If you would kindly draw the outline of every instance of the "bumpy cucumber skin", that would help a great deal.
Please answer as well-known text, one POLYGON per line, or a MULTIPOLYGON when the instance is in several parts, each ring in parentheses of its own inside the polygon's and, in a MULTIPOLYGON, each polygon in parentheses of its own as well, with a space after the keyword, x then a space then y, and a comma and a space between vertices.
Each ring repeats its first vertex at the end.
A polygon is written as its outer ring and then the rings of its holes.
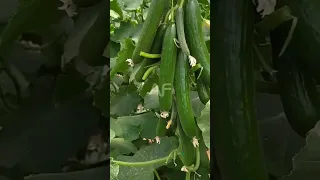
POLYGON ((206 104, 210 99, 210 91, 209 87, 204 84, 201 79, 198 79, 197 82, 197 90, 200 101, 204 104, 206 104))
POLYGON ((254 103, 255 92, 252 54, 253 54, 252 44, 254 32, 254 8, 250 0, 221 0, 212 2, 212 30, 211 41, 217 45, 212 51, 212 58, 211 60, 213 73, 212 77, 215 84, 210 87, 211 98, 214 99, 211 103, 212 108, 211 110, 213 119, 211 127, 213 134, 214 154, 216 158, 222 180, 268 180, 268 174, 265 166, 258 130, 258 123, 256 117, 254 103))
MULTIPOLYGON (((163 37, 165 33, 166 29, 166 25, 160 25, 160 26, 157 31, 155 39, 154 39, 152 47, 150 51, 151 54, 157 54, 161 53, 162 44, 163 40, 163 37)), ((138 82, 143 82, 143 80, 142 78, 144 74, 147 70, 149 65, 153 64, 159 61, 161 59, 151 59, 147 58, 143 60, 140 66, 135 75, 135 80, 138 82)))
POLYGON ((184 14, 183 7, 179 7, 176 11, 175 13, 175 17, 177 29, 177 34, 179 42, 179 45, 182 51, 188 56, 190 55, 190 51, 187 44, 185 37, 184 24, 184 14))
MULTIPOLYGON (((298 42, 290 43, 283 55, 279 57, 278 55, 287 35, 289 30, 290 30, 291 22, 288 22, 283 24, 273 31, 270 34, 272 45, 274 65, 277 72, 276 76, 280 91, 283 108, 289 123, 292 128, 296 133, 305 138, 309 130, 313 128, 319 120, 320 100, 317 92, 316 83, 312 76, 310 71, 306 71, 303 67, 298 66, 298 62, 303 60, 306 58, 300 59, 299 52, 295 50, 300 48, 296 46, 298 42)), ((299 33, 294 33, 293 37, 295 37, 299 33)))
POLYGON ((192 142, 192 138, 188 137, 184 132, 181 125, 180 118, 177 118, 177 132, 179 139, 179 144, 178 153, 184 165, 189 166, 195 163, 196 155, 195 147, 193 146, 192 142))
POLYGON ((185 14, 185 21, 184 19, 185 25, 185 29, 186 37, 189 49, 192 56, 196 58, 197 62, 198 62, 202 65, 203 69, 203 71, 200 77, 203 81, 203 82, 209 86, 210 86, 210 55, 207 48, 204 38, 202 26, 202 21, 200 9, 199 4, 197 0, 189 0, 186 5, 185 14))
POLYGON ((160 110, 163 112, 169 112, 172 106, 172 100, 173 84, 175 72, 176 63, 177 49, 176 45, 174 41, 174 38, 176 38, 176 26, 173 22, 167 27, 166 32, 164 38, 162 47, 161 60, 160 68, 159 83, 159 98, 160 110))
POLYGON ((156 35, 157 29, 159 25, 164 13, 165 13, 166 7, 169 4, 167 0, 152 0, 151 4, 149 8, 148 14, 142 28, 139 40, 135 48, 131 59, 135 64, 140 62, 144 59, 140 54, 141 51, 145 52, 149 52, 153 43, 153 41, 156 35))
POLYGON ((177 61, 175 73, 175 78, 174 83, 176 102, 177 110, 181 125, 186 135, 191 138, 196 137, 196 129, 197 127, 190 99, 189 71, 189 67, 187 57, 182 51, 179 51, 177 61))

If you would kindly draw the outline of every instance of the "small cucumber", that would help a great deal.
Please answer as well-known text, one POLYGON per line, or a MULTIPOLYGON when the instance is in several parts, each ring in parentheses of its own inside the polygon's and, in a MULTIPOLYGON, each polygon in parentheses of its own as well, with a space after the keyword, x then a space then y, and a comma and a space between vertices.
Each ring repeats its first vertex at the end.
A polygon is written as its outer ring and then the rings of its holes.
MULTIPOLYGON (((163 37, 165 33, 166 29, 166 25, 162 25, 158 28, 156 36, 152 45, 151 51, 149 51, 153 54, 156 54, 161 53, 161 49, 163 40, 163 37)), ((144 74, 150 65, 155 63, 159 61, 161 59, 151 59, 147 58, 143 60, 137 71, 135 75, 135 80, 138 82, 143 82, 142 76, 143 78, 144 74)))
POLYGON ((177 49, 174 39, 176 38, 176 26, 173 22, 167 27, 163 42, 161 57, 160 69, 159 82, 159 98, 160 110, 163 112, 169 112, 172 106, 172 100, 173 84, 175 72, 177 49))
POLYGON ((206 85, 210 86, 210 55, 209 53, 205 42, 203 33, 202 20, 199 4, 197 0, 189 0, 186 5, 185 14, 185 21, 184 19, 186 33, 186 37, 187 41, 190 51, 191 55, 196 58, 196 60, 200 63, 203 68, 203 71, 200 77, 206 85))
POLYGON ((175 13, 175 17, 177 29, 177 34, 179 42, 179 45, 182 51, 188 56, 190 55, 190 51, 187 44, 185 37, 184 24, 184 14, 183 7, 179 7, 176 11, 175 13))
POLYGON ((158 80, 159 78, 157 74, 153 72, 147 79, 144 83, 142 87, 139 92, 139 95, 142 97, 144 97, 147 93, 151 91, 153 87, 153 85, 158 83, 158 80))
POLYGON ((196 137, 196 129, 197 127, 190 99, 190 92, 189 67, 187 59, 187 56, 181 51, 179 51, 178 55, 176 68, 175 73, 175 79, 174 83, 176 102, 177 110, 181 125, 186 135, 191 138, 196 137))
POLYGON ((149 8, 148 14, 145 21, 144 21, 139 40, 135 48, 131 60, 136 64, 141 62, 144 58, 139 55, 141 51, 145 52, 149 52, 153 43, 153 41, 156 35, 157 30, 162 18, 165 13, 166 7, 169 4, 167 0, 152 0, 151 4, 149 8))
POLYGON ((198 79, 197 82, 197 90, 200 100, 203 104, 206 104, 210 99, 210 90, 208 86, 203 83, 201 79, 198 79))
POLYGON ((167 123, 166 119, 164 118, 159 117, 159 118, 156 129, 156 136, 161 137, 165 136, 167 131, 166 127, 167 123))
POLYGON ((176 129, 178 137, 179 137, 179 141, 178 154, 182 162, 185 166, 190 166, 195 163, 196 155, 196 150, 192 143, 192 138, 188 137, 184 132, 181 125, 180 118, 177 118, 177 129, 176 129))

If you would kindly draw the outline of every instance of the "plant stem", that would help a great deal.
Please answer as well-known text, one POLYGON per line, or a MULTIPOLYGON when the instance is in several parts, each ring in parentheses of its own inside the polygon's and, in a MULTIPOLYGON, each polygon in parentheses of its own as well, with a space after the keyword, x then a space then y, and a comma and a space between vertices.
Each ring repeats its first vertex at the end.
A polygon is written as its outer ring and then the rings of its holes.
POLYGON ((149 161, 139 162, 128 162, 120 161, 112 160, 111 162, 116 164, 118 165, 125 166, 138 167, 143 166, 147 166, 160 163, 165 163, 168 157, 167 155, 166 157, 164 157, 162 158, 149 161))
POLYGON ((146 80, 149 76, 151 73, 152 72, 154 72, 152 71, 158 67, 159 66, 153 66, 149 68, 144 74, 142 78, 142 80, 146 80))
POLYGON ((157 180, 161 180, 161 179, 158 172, 156 171, 158 170, 154 170, 154 173, 157 178, 157 180))
POLYGON ((141 51, 140 54, 140 56, 147 58, 154 59, 160 58, 161 56, 161 54, 152 54, 141 51))

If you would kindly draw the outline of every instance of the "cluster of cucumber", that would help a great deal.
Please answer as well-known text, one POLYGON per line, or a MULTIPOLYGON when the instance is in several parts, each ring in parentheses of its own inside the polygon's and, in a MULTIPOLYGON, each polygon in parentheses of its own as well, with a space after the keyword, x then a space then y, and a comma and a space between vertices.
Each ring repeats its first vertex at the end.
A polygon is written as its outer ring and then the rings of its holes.
MULTIPOLYGON (((166 135, 167 127, 167 120, 175 121, 176 132, 179 136, 181 157, 180 157, 185 166, 189 166, 196 163, 196 148, 192 141, 196 140, 201 134, 199 131, 191 104, 190 97, 190 87, 193 85, 198 92, 201 103, 206 104, 210 98, 210 55, 206 45, 202 29, 203 20, 201 16, 200 7, 197 0, 180 0, 177 4, 175 1, 159 0, 152 0, 147 17, 142 28, 142 32, 139 39, 132 56, 132 61, 138 68, 135 73, 135 80, 139 82, 145 82, 142 88, 150 88, 153 86, 147 80, 154 81, 154 76, 158 77, 157 82, 159 89, 159 100, 161 116, 157 129, 157 136, 161 137, 166 135), (150 55, 150 58, 141 56, 142 52, 150 55)), ((204 145, 202 154, 206 150, 204 145)))

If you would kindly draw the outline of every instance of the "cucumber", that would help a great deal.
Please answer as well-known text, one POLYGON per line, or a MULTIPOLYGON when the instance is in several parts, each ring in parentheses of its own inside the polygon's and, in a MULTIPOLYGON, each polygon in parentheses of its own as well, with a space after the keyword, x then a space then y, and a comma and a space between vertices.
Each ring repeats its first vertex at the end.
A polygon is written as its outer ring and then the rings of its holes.
POLYGON ((160 117, 157 124, 156 131, 156 136, 160 137, 164 137, 166 134, 167 130, 166 128, 167 122, 165 118, 162 118, 160 117))
POLYGON ((176 38, 176 26, 174 23, 170 23, 167 28, 166 31, 163 41, 161 57, 160 69, 159 80, 159 102, 160 110, 163 112, 169 112, 172 106, 172 100, 173 84, 175 72, 177 49, 174 39, 176 38))
MULTIPOLYGON (((157 54, 161 53, 161 49, 163 40, 163 37, 165 33, 166 29, 166 25, 161 25, 158 29, 150 52, 153 54, 157 54)), ((140 65, 138 70, 137 71, 135 75, 135 80, 138 82, 143 82, 143 80, 142 78, 144 74, 150 65, 155 63, 159 61, 159 59, 153 59, 145 58, 140 65)))
POLYGON ((176 11, 175 13, 175 17, 177 29, 177 34, 179 42, 179 45, 182 51, 188 56, 190 55, 190 51, 187 44, 185 37, 184 24, 184 14, 183 7, 179 7, 176 11))
POLYGON ((206 85, 210 86, 210 55, 207 48, 204 38, 202 24, 202 19, 199 4, 197 0, 190 0, 186 3, 185 16, 185 30, 187 42, 190 50, 191 55, 196 58, 197 62, 198 62, 202 65, 203 69, 203 71, 200 77, 206 85))
POLYGON ((149 8, 148 14, 145 21, 144 21, 139 40, 135 48, 131 59, 135 64, 139 63, 144 59, 140 54, 141 51, 145 52, 149 52, 153 43, 154 38, 155 38, 158 27, 163 16, 164 15, 168 5, 169 4, 167 0, 152 0, 151 4, 149 8))
POLYGON ((185 166, 190 166, 195 163, 196 155, 196 150, 192 143, 192 138, 188 137, 184 132, 181 125, 180 118, 177 118, 177 128, 176 130, 178 138, 179 136, 179 141, 178 154, 182 162, 185 166))
POLYGON ((197 89, 198 95, 200 99, 200 101, 204 104, 206 104, 210 99, 210 90, 208 86, 203 83, 201 79, 198 79, 197 82, 197 89))
POLYGON ((143 97, 152 90, 154 84, 157 84, 158 82, 159 77, 158 76, 156 73, 152 73, 147 79, 144 83, 142 87, 139 92, 139 94, 142 98, 143 97))
POLYGON ((253 51, 252 43, 254 32, 254 21, 255 13, 251 0, 221 0, 212 2, 212 30, 211 41, 217 45, 213 50, 212 57, 213 82, 217 83, 210 88, 211 94, 211 98, 214 99, 211 103, 212 109, 212 116, 214 119, 211 124, 214 152, 212 153, 216 158, 222 180, 268 180, 268 175, 263 158, 261 145, 259 141, 258 124, 256 117, 254 104, 255 90, 254 86, 253 51))
POLYGON ((189 68, 188 64, 187 57, 182 51, 179 51, 177 59, 176 69, 175 71, 174 90, 175 88, 176 105, 178 114, 182 128, 187 136, 191 138, 195 137, 197 136, 196 131, 197 126, 196 123, 190 99, 189 68))
POLYGON ((299 18, 296 29, 295 30, 296 34, 293 38, 291 43, 295 43, 298 48, 296 50, 300 57, 297 62, 299 66, 303 67, 306 71, 310 71, 313 76, 320 82, 320 73, 319 69, 320 65, 320 56, 319 52, 320 46, 320 40, 319 36, 320 32, 320 23, 319 19, 320 15, 320 7, 319 0, 282 0, 276 3, 279 8, 286 5, 291 9, 293 15, 299 18))
MULTIPOLYGON (((305 60, 305 58, 299 60, 299 53, 297 50, 300 46, 297 47, 298 43, 290 43, 283 55, 279 57, 278 55, 284 43, 284 39, 287 35, 290 28, 291 22, 288 22, 281 25, 276 29, 270 33, 271 40, 272 46, 273 58, 275 69, 278 71, 276 75, 278 85, 280 90, 280 94, 282 102, 283 108, 289 123, 293 130, 302 137, 306 137, 308 131, 314 127, 319 120, 319 111, 320 104, 319 98, 317 92, 316 83, 309 71, 301 67, 296 64, 301 60, 305 60)), ((299 33, 295 32, 293 37, 299 33)))

